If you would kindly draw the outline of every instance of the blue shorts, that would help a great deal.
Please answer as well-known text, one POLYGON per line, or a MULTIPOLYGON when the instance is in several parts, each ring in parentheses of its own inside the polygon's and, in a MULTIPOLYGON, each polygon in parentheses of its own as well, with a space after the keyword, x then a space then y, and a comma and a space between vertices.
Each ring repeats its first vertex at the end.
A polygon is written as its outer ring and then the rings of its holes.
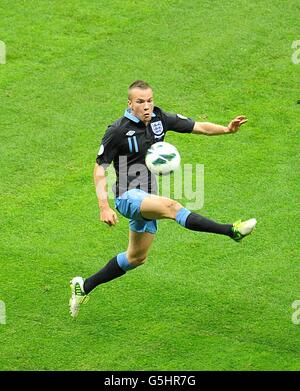
POLYGON ((122 214, 126 218, 130 219, 129 225, 131 230, 139 233, 148 232, 154 234, 157 232, 157 221, 144 219, 141 214, 140 209, 141 203, 145 197, 151 195, 142 190, 138 189, 132 189, 122 194, 123 195, 115 199, 115 206, 118 212, 122 214))

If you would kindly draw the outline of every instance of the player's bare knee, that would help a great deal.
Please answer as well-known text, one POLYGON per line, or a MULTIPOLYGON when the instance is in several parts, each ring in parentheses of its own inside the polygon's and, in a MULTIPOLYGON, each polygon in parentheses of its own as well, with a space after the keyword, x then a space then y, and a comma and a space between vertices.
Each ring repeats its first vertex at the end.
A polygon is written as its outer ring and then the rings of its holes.
POLYGON ((171 200, 167 202, 166 207, 166 217, 168 218, 175 219, 176 217, 177 212, 182 208, 182 205, 176 201, 175 200, 171 200))
POLYGON ((135 266, 139 266, 143 265, 146 261, 147 258, 145 257, 138 257, 140 258, 136 258, 133 262, 134 267, 135 266))
POLYGON ((129 256, 128 259, 129 263, 135 266, 139 266, 144 264, 146 262, 147 256, 129 256))

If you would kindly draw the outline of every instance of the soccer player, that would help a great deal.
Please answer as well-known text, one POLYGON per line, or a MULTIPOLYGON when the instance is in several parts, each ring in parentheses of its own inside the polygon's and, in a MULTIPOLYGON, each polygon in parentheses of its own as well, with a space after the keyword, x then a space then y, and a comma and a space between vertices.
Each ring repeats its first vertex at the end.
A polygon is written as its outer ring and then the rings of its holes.
POLYGON ((202 216, 187 209, 178 202, 168 198, 156 195, 157 189, 156 179, 145 166, 145 156, 149 147, 156 142, 163 141, 167 131, 173 131, 181 133, 192 133, 196 135, 218 135, 235 133, 248 120, 243 116, 239 116, 232 120, 226 127, 208 122, 196 122, 191 119, 178 114, 167 113, 154 105, 152 89, 149 84, 140 79, 131 84, 128 90, 128 106, 123 116, 107 128, 98 153, 94 170, 94 178, 100 211, 100 220, 110 226, 115 225, 118 221, 117 213, 109 205, 105 172, 109 164, 113 162, 117 179, 114 187, 115 197, 115 208, 120 214, 129 219, 129 241, 127 249, 119 252, 99 271, 88 278, 75 277, 70 281, 71 290, 70 307, 71 317, 77 317, 80 306, 85 302, 89 294, 96 286, 108 282, 145 263, 150 248, 157 230, 157 219, 172 219, 186 229, 203 232, 225 235, 236 241, 240 241, 252 232, 256 224, 255 218, 243 222, 239 221, 233 224, 221 224, 202 216))

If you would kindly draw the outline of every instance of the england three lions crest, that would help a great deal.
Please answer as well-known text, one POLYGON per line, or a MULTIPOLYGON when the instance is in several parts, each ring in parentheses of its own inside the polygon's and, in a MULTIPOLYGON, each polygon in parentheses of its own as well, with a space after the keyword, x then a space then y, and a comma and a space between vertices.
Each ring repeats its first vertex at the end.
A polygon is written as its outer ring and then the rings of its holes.
POLYGON ((157 135, 161 135, 163 132, 163 126, 161 121, 157 121, 152 123, 151 122, 151 127, 154 134, 157 135))

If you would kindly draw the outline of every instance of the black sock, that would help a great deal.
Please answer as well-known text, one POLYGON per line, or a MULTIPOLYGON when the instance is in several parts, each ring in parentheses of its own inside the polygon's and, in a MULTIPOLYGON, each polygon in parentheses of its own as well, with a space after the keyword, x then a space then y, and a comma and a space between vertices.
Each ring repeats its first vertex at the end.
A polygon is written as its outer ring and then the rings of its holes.
POLYGON ((193 213, 190 213, 186 220, 185 227, 190 230, 206 232, 226 235, 232 237, 233 235, 232 228, 232 224, 221 224, 208 219, 198 214, 191 212, 193 213))
POLYGON ((87 295, 90 291, 91 291, 97 286, 104 283, 108 282, 125 274, 126 272, 118 266, 117 257, 114 257, 98 272, 85 280, 84 283, 84 290, 87 295))

